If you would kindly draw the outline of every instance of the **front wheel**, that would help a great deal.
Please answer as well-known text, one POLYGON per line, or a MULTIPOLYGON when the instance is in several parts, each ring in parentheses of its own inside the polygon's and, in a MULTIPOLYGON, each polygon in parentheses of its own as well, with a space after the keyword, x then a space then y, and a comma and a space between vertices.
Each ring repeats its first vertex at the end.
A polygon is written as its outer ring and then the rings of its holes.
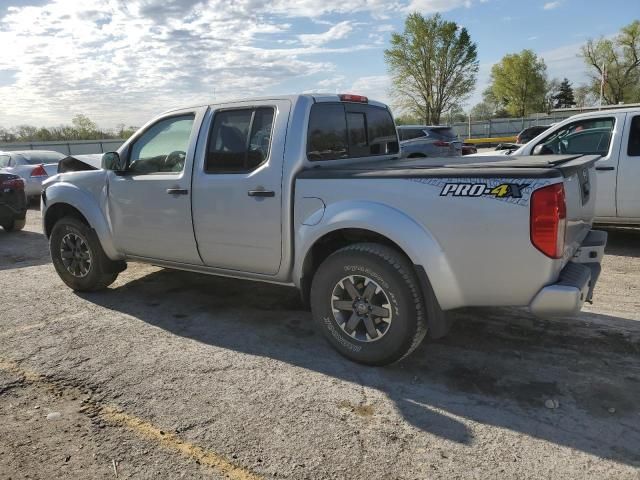
POLYGON ((58 274, 65 284, 76 291, 94 291, 103 289, 115 281, 118 275, 118 271, 111 267, 113 263, 105 254, 95 233, 88 225, 73 217, 65 217, 57 222, 53 228, 50 239, 50 250, 53 264, 58 274))
POLYGON ((312 281, 311 296, 311 307, 314 320, 333 347, 346 357, 357 362, 369 365, 386 365, 406 357, 421 343, 427 331, 424 305, 417 278, 409 261, 399 252, 387 246, 371 243, 360 243, 347 246, 330 255, 319 267, 312 281))

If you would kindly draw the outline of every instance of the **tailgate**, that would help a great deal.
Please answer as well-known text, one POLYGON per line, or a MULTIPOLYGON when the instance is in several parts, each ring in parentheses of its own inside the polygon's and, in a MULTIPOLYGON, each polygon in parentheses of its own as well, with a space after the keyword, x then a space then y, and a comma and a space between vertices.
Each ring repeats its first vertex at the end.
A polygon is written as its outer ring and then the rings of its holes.
POLYGON ((563 258, 563 266, 571 258, 590 231, 595 213, 596 179, 594 168, 595 162, 601 157, 592 155, 579 157, 564 163, 554 166, 563 173, 567 213, 567 224, 565 240, 565 248, 563 258))

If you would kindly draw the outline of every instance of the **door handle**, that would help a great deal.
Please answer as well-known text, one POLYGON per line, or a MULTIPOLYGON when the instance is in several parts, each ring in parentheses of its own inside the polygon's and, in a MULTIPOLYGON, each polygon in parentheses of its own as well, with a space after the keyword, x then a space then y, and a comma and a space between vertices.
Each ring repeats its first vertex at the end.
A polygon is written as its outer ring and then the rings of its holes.
POLYGON ((273 197, 275 196, 275 192, 271 190, 248 190, 248 195, 252 197, 273 197))
POLYGON ((165 191, 169 194, 172 195, 187 195, 188 193, 188 189, 174 188, 169 188, 165 191))
POLYGON ((599 171, 611 171, 615 170, 615 167, 611 166, 603 166, 599 167, 596 167, 596 170, 599 171))

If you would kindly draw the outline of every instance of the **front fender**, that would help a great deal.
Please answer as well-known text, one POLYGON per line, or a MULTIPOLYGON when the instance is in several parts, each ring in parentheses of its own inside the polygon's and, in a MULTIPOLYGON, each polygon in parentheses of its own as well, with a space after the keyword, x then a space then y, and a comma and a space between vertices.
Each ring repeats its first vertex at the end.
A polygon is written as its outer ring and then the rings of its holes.
POLYGON ((327 234, 342 229, 361 229, 370 231, 383 236, 397 244, 415 265, 421 265, 426 271, 437 299, 442 309, 447 310, 465 305, 459 286, 442 249, 434 237, 427 230, 404 213, 390 206, 374 202, 356 201, 342 201, 327 206, 321 221, 316 225, 299 225, 296 232, 296 249, 294 271, 294 282, 300 287, 303 265, 308 252, 318 240, 327 234))
POLYGON ((89 192, 73 184, 62 181, 50 185, 45 189, 46 203, 42 203, 42 211, 43 231, 45 231, 47 212, 51 211, 52 207, 57 204, 67 204, 78 210, 85 218, 89 224, 95 231, 100 241, 105 254, 112 260, 120 260, 124 258, 116 249, 109 223, 105 215, 106 189, 106 183, 93 189, 97 192, 89 192))

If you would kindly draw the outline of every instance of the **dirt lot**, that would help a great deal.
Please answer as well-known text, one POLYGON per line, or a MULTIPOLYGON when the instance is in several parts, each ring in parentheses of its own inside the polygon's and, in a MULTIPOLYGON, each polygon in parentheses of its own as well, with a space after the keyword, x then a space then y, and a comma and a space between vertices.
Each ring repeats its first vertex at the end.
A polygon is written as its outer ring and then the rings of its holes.
POLYGON ((410 359, 390 368, 366 368, 341 359, 313 329, 293 290, 132 264, 106 293, 76 294, 62 285, 49 262, 46 241, 40 233, 39 212, 32 210, 25 232, 0 235, 0 478, 229 478, 361 479, 550 478, 639 479, 640 470, 640 232, 613 231, 595 303, 578 318, 543 322, 515 309, 466 310, 455 313, 456 323, 448 339, 426 342, 410 359))

